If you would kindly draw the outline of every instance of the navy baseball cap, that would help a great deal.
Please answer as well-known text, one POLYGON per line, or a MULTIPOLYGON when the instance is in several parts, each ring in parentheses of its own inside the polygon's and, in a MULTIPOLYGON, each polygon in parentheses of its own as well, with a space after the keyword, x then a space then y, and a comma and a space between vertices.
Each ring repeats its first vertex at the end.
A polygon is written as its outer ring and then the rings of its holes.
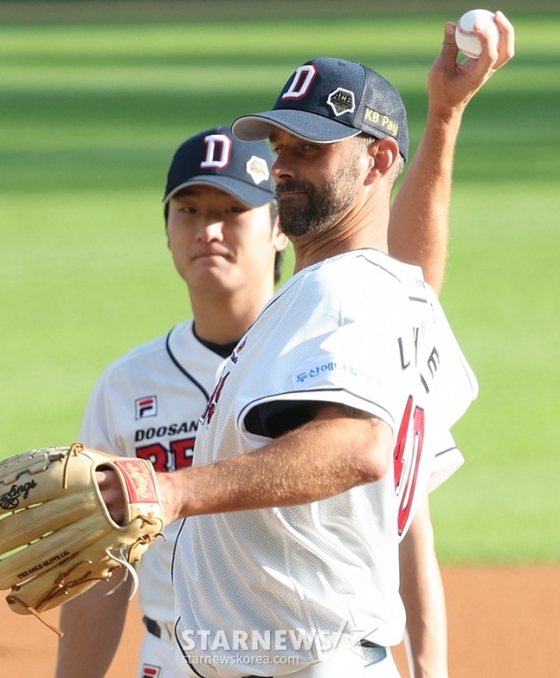
POLYGON ((185 141, 175 153, 168 174, 163 202, 167 203, 173 195, 185 187, 195 185, 210 185, 225 191, 250 207, 260 207, 272 201, 275 197, 275 184, 269 172, 275 158, 267 142, 263 141, 244 142, 234 137, 229 126, 220 126, 201 133, 185 141))
POLYGON ((406 161, 408 153, 408 133, 406 109, 399 93, 388 81, 374 71, 359 63, 332 58, 316 58, 299 67, 286 83, 272 110, 238 118, 232 125, 233 133, 240 139, 248 141, 268 138, 273 127, 280 127, 305 140, 321 143, 330 143, 344 140, 364 132, 377 138, 392 137, 396 139, 401 154, 406 161))

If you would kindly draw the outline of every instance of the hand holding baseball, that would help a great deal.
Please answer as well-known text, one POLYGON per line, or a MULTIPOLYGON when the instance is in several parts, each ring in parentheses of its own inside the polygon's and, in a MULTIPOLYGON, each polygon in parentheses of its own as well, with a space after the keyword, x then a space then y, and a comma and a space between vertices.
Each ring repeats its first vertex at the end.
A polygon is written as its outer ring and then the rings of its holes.
POLYGON ((502 12, 498 11, 494 15, 495 29, 490 28, 488 24, 475 24, 474 29, 481 48, 479 58, 469 57, 459 64, 457 60, 459 49, 455 38, 457 26, 451 22, 446 23, 442 50, 434 63, 430 72, 428 86, 430 97, 430 105, 443 115, 449 114, 453 111, 462 112, 470 100, 492 76, 500 68, 510 61, 515 52, 515 29, 502 12), (496 37, 495 30, 499 31, 499 41, 496 37))
POLYGON ((478 59, 482 51, 482 46, 477 31, 488 31, 492 42, 497 49, 500 43, 501 35, 497 24, 495 20, 495 14, 487 10, 477 9, 466 13, 460 18, 455 31, 455 37, 457 45, 460 51, 471 58, 478 59))

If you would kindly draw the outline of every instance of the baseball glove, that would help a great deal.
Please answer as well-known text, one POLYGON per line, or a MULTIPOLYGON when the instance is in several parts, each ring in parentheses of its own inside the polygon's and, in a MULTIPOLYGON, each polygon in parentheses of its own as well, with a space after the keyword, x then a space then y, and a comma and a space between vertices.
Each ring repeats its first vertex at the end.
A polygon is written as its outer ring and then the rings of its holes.
POLYGON ((77 443, 69 447, 57 447, 34 450, 12 457, 0 463, 0 590, 12 589, 6 599, 11 609, 18 614, 34 614, 41 619, 41 612, 57 606, 81 594, 100 580, 108 580, 115 569, 125 567, 134 579, 134 594, 137 584, 137 577, 133 565, 163 530, 163 511, 158 498, 157 483, 152 463, 141 459, 124 458, 89 449, 77 443), (120 479, 125 499, 125 518, 120 525, 113 521, 102 498, 96 479, 96 470, 113 469, 120 479))

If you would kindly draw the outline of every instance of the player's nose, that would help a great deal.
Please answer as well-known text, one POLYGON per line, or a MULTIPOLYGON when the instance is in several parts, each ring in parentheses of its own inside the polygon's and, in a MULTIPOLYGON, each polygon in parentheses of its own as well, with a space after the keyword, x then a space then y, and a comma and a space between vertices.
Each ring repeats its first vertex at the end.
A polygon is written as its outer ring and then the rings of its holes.
POLYGON ((273 178, 277 181, 288 178, 294 179, 296 175, 295 170, 295 165, 291 159, 289 151, 283 149, 278 152, 276 159, 272 166, 271 171, 273 178))
POLYGON ((219 218, 209 218, 202 222, 197 230, 197 238, 201 241, 207 243, 214 241, 223 241, 223 221, 219 218))

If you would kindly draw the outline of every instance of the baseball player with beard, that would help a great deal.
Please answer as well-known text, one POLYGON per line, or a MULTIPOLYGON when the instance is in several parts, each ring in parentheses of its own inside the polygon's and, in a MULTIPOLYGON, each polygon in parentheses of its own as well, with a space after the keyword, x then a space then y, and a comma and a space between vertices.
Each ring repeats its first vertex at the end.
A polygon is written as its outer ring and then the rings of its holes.
MULTIPOLYGON (((477 395, 477 382, 461 352, 433 290, 425 283, 421 269, 389 258, 387 245, 391 194, 409 153, 405 105, 393 85, 360 63, 322 57, 305 63, 289 78, 271 111, 243 117, 233 124, 233 134, 246 141, 268 138, 278 156, 272 170, 277 186, 281 227, 295 246, 295 274, 266 305, 228 359, 200 421, 192 469, 158 476, 168 519, 186 518, 177 537, 173 566, 177 616, 175 632, 185 673, 203 678, 292 675, 298 678, 333 678, 340 675, 390 677, 399 676, 389 648, 402 640, 406 616, 399 592, 399 546, 424 495, 442 482, 459 462, 450 430, 477 395)), ((112 477, 104 484, 107 501, 114 501, 112 477)))
MULTIPOLYGON (((225 127, 203 133, 185 143, 177 153, 170 170, 166 192, 166 212, 170 246, 177 269, 189 286, 195 319, 176 328, 166 336, 134 351, 107 370, 93 395, 83 424, 81 439, 89 445, 117 453, 151 458, 159 472, 175 471, 190 465, 199 414, 228 355, 273 292, 273 270, 286 243, 283 235, 277 231, 269 203, 274 193, 261 160, 271 162, 266 146, 236 141, 225 127), (205 225, 198 227, 206 248, 222 249, 210 256, 188 257, 194 242, 183 232, 196 214, 205 225)), ((448 66, 456 56, 454 44, 449 40, 430 74, 431 109, 425 138, 392 209, 391 250, 403 258, 423 265, 427 277, 438 291, 442 284, 446 246, 446 225, 454 144, 465 105, 494 69, 508 59, 503 52, 497 60, 452 74, 448 66)), ((414 665, 443 676, 445 661, 445 613, 437 564, 433 550, 427 495, 421 492, 420 511, 401 547, 407 574, 403 582, 410 582, 405 598, 414 665)), ((126 604, 127 584, 108 598, 102 596, 104 584, 62 608, 61 624, 65 634, 59 654, 58 677, 73 675, 78 665, 83 676, 103 676, 119 641, 126 604), (98 628, 101 619, 102 632, 92 637, 91 628, 98 628)), ((144 558, 141 569, 141 603, 147 627, 139 676, 178 676, 180 670, 174 665, 175 639, 170 567, 177 522, 167 528, 169 542, 152 548, 144 558)), ((437 459, 441 468, 459 464, 459 455, 452 447, 437 459)), ((418 414, 410 408, 411 426, 418 426, 418 414)))
MULTIPOLYGON (((273 170, 279 197, 281 225, 295 245, 297 275, 268 303, 227 360, 200 423, 192 468, 158 476, 169 520, 188 516, 177 539, 173 569, 178 615, 175 631, 187 674, 207 676, 294 675, 304 678, 343 674, 397 675, 388 648, 401 640, 404 624, 397 569, 398 547, 426 494, 451 472, 445 458, 459 462, 449 430, 476 396, 476 381, 460 351, 432 290, 425 284, 420 270, 386 256, 390 197, 408 151, 406 113, 397 91, 377 74, 359 64, 333 59, 316 59, 301 66, 288 81, 272 111, 239 119, 233 130, 246 140, 269 137, 278 155, 273 170)), ((106 498, 118 516, 119 500, 110 473, 103 480, 106 498)), ((177 224, 171 211, 169 223, 170 242, 176 237, 177 224)))

